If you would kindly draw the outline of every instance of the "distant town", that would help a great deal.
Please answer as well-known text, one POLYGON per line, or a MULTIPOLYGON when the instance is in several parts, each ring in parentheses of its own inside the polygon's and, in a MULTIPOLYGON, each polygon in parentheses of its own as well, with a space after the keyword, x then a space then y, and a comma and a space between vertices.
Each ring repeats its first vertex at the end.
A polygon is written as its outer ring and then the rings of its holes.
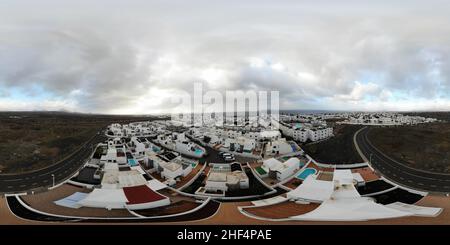
MULTIPOLYGON (((283 113, 276 118, 269 116, 217 118, 194 116, 179 121, 160 118, 144 121, 111 124, 96 133, 82 148, 59 163, 35 172, 1 176, 2 190, 8 210, 17 217, 34 222, 59 221, 116 222, 124 219, 139 222, 202 222, 209 219, 216 223, 260 221, 274 223, 318 221, 338 221, 343 222, 362 221, 379 222, 395 219, 400 222, 408 216, 418 220, 428 217, 439 223, 441 214, 446 207, 450 187, 447 183, 448 175, 424 172, 402 165, 376 148, 367 136, 372 128, 421 125, 439 123, 438 119, 428 117, 403 115, 399 113, 325 113, 305 114, 283 113), (341 136, 340 132, 332 129, 346 126, 359 125, 350 141, 362 161, 343 164, 322 162, 306 151, 310 145, 314 146, 341 136), (440 193, 444 206, 434 203, 430 206, 425 200, 436 195, 440 193), (225 207, 232 210, 231 220, 220 218, 225 207), (42 179, 35 179, 29 186, 21 180, 34 177, 38 172, 42 179), (233 207, 224 206, 226 203, 235 203, 233 207), (427 180, 432 176, 434 181, 427 180)), ((21 116, 8 116, 9 120, 20 120, 21 116)))

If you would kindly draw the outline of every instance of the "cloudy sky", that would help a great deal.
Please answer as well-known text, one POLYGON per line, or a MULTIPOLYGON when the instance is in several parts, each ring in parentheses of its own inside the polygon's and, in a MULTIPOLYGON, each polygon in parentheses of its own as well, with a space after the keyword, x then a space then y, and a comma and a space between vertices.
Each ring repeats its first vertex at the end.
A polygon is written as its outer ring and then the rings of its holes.
POLYGON ((280 109, 381 110, 450 110, 450 1, 338 1, 274 1, 111 1, 37 1, 1 0, 0 5, 0 110, 62 110, 98 113, 153 113, 170 112, 176 105, 170 100, 184 91, 192 91, 193 82, 202 82, 205 90, 223 91, 228 90, 280 90, 280 109))

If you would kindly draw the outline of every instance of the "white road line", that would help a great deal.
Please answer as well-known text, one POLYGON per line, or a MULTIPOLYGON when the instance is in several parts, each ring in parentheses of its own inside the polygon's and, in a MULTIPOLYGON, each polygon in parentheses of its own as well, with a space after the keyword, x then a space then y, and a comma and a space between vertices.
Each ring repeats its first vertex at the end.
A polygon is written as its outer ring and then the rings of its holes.
POLYGON ((11 179, 7 180, 3 180, 9 182, 21 181, 24 179, 11 179))

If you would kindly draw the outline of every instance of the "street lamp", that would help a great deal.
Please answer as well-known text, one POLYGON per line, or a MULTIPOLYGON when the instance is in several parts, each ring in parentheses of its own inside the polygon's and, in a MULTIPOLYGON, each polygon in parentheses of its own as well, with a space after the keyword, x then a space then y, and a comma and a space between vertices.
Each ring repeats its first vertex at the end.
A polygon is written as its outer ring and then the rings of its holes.
POLYGON ((55 175, 53 174, 51 174, 52 178, 52 183, 53 183, 52 187, 56 186, 55 185, 55 175))

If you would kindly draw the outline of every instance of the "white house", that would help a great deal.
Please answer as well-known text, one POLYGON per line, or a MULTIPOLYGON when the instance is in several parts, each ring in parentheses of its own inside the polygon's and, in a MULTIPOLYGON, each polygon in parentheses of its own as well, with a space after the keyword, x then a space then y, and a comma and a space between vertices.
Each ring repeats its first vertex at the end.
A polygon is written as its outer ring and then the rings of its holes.
POLYGON ((223 194, 227 191, 232 190, 245 189, 249 188, 249 181, 248 177, 245 172, 238 170, 232 172, 229 164, 213 164, 213 165, 208 175, 204 189, 205 192, 222 192, 223 194))
POLYGON ((294 157, 289 159, 283 163, 277 166, 276 168, 272 169, 276 174, 276 176, 277 180, 282 181, 296 173, 299 169, 300 165, 300 160, 297 158, 294 157))
POLYGON ((205 188, 207 191, 214 192, 221 191, 225 193, 226 191, 234 189, 234 190, 239 189, 245 189, 249 188, 249 180, 247 176, 244 172, 240 171, 226 172, 215 172, 213 171, 209 173, 206 183, 205 188))
POLYGON ((281 162, 275 159, 276 158, 271 158, 264 161, 262 167, 268 174, 270 178, 276 179, 280 181, 284 180, 289 177, 296 173, 299 170, 300 166, 300 161, 297 157, 293 157, 284 162, 281 162))
POLYGON ((100 161, 104 163, 108 162, 111 163, 126 164, 127 162, 125 151, 125 150, 122 145, 122 147, 118 147, 114 145, 113 141, 108 141, 108 146, 107 153, 104 155, 102 155, 100 161))
POLYGON ((267 171, 265 172, 269 172, 270 169, 274 168, 280 164, 281 164, 281 162, 274 158, 270 158, 265 160, 264 159, 262 167, 267 171))
POLYGON ((131 139, 131 143, 135 150, 135 157, 138 158, 143 157, 145 154, 146 147, 145 144, 138 140, 137 137, 132 137, 131 139))
POLYGON ((177 163, 171 162, 161 162, 161 165, 160 165, 163 169, 160 176, 166 179, 175 179, 175 178, 183 176, 183 170, 182 165, 177 163))
POLYGON ((265 155, 268 156, 281 155, 293 152, 292 146, 286 141, 287 140, 283 138, 273 141, 271 141, 266 144, 265 155))
POLYGON ((258 140, 267 140, 271 141, 280 139, 281 137, 281 133, 277 130, 264 130, 260 132, 259 132, 258 136, 259 136, 258 140))

